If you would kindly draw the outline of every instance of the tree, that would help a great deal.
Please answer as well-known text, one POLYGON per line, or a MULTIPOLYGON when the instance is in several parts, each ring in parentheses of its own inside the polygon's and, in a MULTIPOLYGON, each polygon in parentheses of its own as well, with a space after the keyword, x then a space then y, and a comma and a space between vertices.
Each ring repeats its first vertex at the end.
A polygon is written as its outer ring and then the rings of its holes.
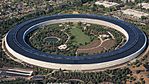
POLYGON ((75 36, 71 36, 70 39, 75 39, 75 36))
POLYGON ((141 16, 142 21, 143 20, 147 19, 147 17, 143 16, 141 16))

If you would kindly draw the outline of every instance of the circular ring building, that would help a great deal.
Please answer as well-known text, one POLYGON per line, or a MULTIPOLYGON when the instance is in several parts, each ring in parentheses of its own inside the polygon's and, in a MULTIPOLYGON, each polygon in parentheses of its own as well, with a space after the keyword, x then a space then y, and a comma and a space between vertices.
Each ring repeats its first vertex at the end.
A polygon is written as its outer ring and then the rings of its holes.
POLYGON ((14 57, 26 63, 42 67, 48 68, 57 69, 76 70, 88 70, 105 68, 114 66, 122 64, 127 62, 135 58, 142 53, 146 49, 147 45, 147 39, 146 35, 135 26, 133 25, 118 19, 105 16, 90 15, 82 14, 68 14, 64 15, 60 15, 46 16, 34 19, 27 21, 15 26, 16 27, 9 31, 5 37, 4 44, 6 51, 14 57), (27 43, 25 39, 28 34, 38 28, 40 28, 36 26, 43 25, 45 25, 58 23, 62 23, 65 22, 81 22, 97 24, 110 27, 111 28, 115 29, 120 32, 123 33, 126 38, 126 42, 125 45, 118 49, 110 52, 107 52, 90 56, 70 56, 54 55, 45 53, 40 51, 33 48, 27 43))

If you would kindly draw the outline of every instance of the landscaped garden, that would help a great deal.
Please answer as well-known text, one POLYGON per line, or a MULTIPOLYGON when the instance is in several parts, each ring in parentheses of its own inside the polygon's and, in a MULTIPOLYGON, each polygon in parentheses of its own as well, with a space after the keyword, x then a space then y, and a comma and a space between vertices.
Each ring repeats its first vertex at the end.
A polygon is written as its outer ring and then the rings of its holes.
POLYGON ((90 36, 86 35, 85 32, 82 31, 80 27, 79 29, 79 26, 75 26, 71 28, 70 31, 71 35, 76 37, 72 40, 74 41, 73 44, 74 45, 81 45, 79 44, 85 45, 85 43, 89 43, 91 41, 90 36))
POLYGON ((126 38, 119 32, 110 28, 103 26, 95 24, 84 23, 80 22, 69 22, 65 23, 60 23, 47 25, 43 26, 39 26, 39 28, 31 33, 27 36, 28 42, 32 47, 36 49, 49 54, 53 54, 69 56, 84 56, 89 55, 98 54, 111 51, 118 47, 122 47, 118 45, 126 38))

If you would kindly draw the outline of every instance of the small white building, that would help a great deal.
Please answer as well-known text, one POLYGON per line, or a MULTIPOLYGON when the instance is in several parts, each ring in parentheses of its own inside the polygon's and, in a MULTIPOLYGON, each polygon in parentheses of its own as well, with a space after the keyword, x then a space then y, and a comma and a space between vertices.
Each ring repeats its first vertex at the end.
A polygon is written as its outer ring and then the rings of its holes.
POLYGON ((140 18, 143 16, 147 17, 148 15, 149 17, 149 14, 139 11, 131 9, 125 9, 127 10, 122 10, 122 13, 127 15, 134 16, 140 18))
POLYGON ((91 24, 86 24, 86 26, 91 26, 91 24))
POLYGON ((149 3, 142 3, 138 4, 138 6, 142 6, 142 8, 147 9, 149 9, 149 3))
POLYGON ((62 50, 67 48, 67 45, 65 44, 58 46, 58 49, 62 50))
POLYGON ((32 70, 27 70, 23 69, 25 70, 21 69, 9 69, 4 71, 8 74, 15 75, 26 76, 30 76, 34 73, 33 72, 32 70))
POLYGON ((135 2, 135 0, 121 0, 122 2, 127 3, 131 2, 135 2))
POLYGON ((105 38, 109 38, 110 36, 106 34, 101 34, 103 35, 99 35, 99 37, 105 38))
POLYGON ((62 27, 64 25, 60 24, 59 27, 62 27))
POLYGON ((97 5, 103 5, 103 6, 108 8, 114 6, 118 6, 119 4, 114 2, 102 1, 98 1, 94 3, 97 5))

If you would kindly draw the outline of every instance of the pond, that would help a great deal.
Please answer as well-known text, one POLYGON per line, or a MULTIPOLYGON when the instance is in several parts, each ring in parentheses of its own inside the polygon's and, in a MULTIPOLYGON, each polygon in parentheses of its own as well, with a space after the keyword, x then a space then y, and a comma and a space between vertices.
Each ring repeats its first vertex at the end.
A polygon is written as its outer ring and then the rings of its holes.
POLYGON ((60 38, 54 36, 50 36, 50 37, 43 38, 45 39, 42 41, 50 43, 51 44, 52 43, 56 43, 60 41, 60 38))

